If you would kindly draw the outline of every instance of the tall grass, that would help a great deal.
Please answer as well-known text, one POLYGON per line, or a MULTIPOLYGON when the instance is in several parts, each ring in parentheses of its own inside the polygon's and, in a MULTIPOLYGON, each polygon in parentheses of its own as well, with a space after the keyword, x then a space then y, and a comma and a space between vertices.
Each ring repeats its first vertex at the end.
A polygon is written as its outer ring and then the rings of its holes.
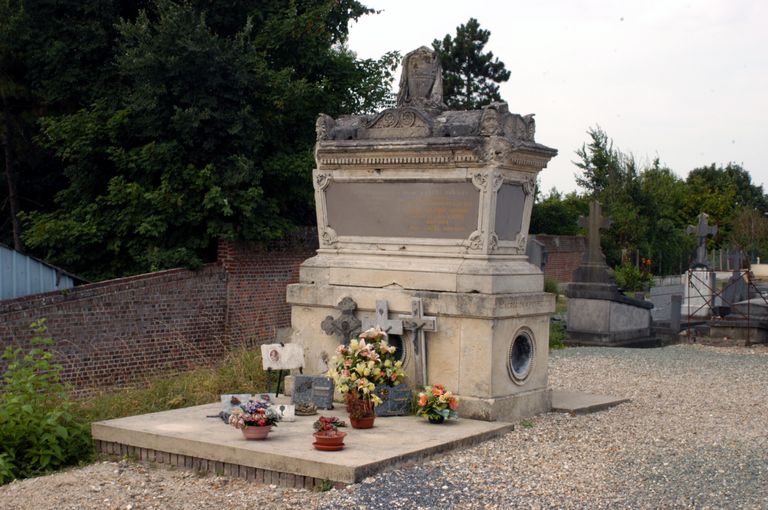
POLYGON ((262 368, 261 353, 257 350, 240 349, 230 353, 220 364, 211 368, 199 368, 185 372, 168 374, 149 380, 145 386, 98 394, 78 401, 78 405, 84 417, 90 422, 173 409, 209 403, 219 400, 219 395, 225 393, 262 393, 266 387, 266 375, 262 368))

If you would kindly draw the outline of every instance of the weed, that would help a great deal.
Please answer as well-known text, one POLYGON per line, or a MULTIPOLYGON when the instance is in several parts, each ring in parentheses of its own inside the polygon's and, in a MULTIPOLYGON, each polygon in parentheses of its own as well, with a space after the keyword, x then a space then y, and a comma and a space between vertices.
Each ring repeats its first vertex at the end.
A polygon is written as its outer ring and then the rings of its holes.
POLYGON ((520 423, 523 428, 529 429, 534 427, 534 423, 533 421, 528 419, 525 419, 520 422, 520 423))
POLYGON ((333 483, 329 480, 326 480, 328 479, 322 481, 319 485, 315 487, 315 490, 319 492, 325 492, 329 491, 334 488, 333 487, 333 483))
POLYGON ((552 350, 562 349, 566 347, 564 343, 566 329, 565 325, 562 321, 550 320, 549 344, 549 348, 552 350))

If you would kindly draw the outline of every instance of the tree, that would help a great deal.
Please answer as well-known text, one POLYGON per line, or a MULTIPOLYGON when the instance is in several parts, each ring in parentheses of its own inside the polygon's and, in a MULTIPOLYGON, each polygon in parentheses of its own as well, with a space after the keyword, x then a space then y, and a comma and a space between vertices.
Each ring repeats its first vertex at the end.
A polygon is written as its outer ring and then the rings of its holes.
POLYGON ((590 213, 588 199, 573 192, 563 195, 553 188, 548 195, 541 200, 534 203, 531 219, 530 233, 535 234, 564 235, 576 235, 584 231, 578 225, 578 219, 580 215, 586 216, 590 213))
POLYGON ((493 101, 500 101, 499 84, 508 80, 511 73, 505 69, 504 63, 495 58, 492 52, 483 53, 483 49, 488 42, 491 31, 481 29, 477 19, 470 18, 468 22, 457 27, 455 39, 448 34, 441 40, 435 39, 432 44, 435 51, 439 54, 443 70, 444 100, 449 107, 456 109, 476 109, 493 101))
POLYGON ((43 142, 65 165, 66 187, 56 195, 57 210, 24 214, 27 244, 53 262, 95 279, 186 265, 193 267, 209 259, 218 239, 270 240, 284 235, 293 225, 311 223, 314 218, 311 181, 315 118, 320 111, 333 115, 371 110, 387 95, 397 54, 389 54, 379 60, 358 60, 344 46, 348 21, 371 11, 354 0, 320 0, 255 3, 240 0, 226 10, 212 8, 206 0, 193 3, 158 0, 134 19, 118 23, 113 66, 116 86, 77 112, 43 119, 43 142))

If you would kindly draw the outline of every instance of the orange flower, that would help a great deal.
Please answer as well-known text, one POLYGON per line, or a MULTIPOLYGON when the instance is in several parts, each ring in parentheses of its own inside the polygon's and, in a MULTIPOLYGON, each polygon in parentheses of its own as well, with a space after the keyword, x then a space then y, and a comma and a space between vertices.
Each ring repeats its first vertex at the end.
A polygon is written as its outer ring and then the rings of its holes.
POLYGON ((423 407, 427 405, 428 399, 427 395, 423 393, 420 393, 419 396, 418 405, 421 407, 423 407))
POLYGON ((451 398, 449 401, 449 405, 450 409, 454 411, 457 410, 458 406, 458 399, 454 398, 451 398))
POLYGON ((434 396, 439 396, 443 394, 443 390, 436 385, 436 386, 433 387, 431 391, 434 396))

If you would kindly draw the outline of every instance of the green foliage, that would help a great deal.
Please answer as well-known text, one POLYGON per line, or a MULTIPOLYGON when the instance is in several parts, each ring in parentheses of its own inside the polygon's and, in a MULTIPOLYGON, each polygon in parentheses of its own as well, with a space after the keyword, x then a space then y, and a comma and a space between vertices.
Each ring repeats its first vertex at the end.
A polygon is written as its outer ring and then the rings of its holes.
POLYGON ((280 237, 296 225, 313 223, 314 213, 311 179, 315 120, 320 111, 332 115, 374 111, 387 97, 398 56, 394 51, 378 59, 359 59, 345 47, 349 22, 373 11, 354 0, 325 0, 254 2, 235 0, 223 8, 206 1, 151 0, 139 3, 90 0, 83 2, 31 2, 25 32, 32 43, 24 47, 9 35, 3 39, 19 52, 14 61, 30 65, 7 75, 31 90, 28 111, 33 113, 26 139, 38 144, 17 154, 21 174, 38 154, 49 154, 48 175, 56 175, 36 204, 22 202, 23 240, 34 253, 85 277, 98 279, 184 265, 195 267, 210 259, 219 238, 266 241, 280 237), (66 58, 73 54, 80 56, 70 67, 66 58))
POLYGON ((549 341, 549 348, 553 350, 561 349, 565 348, 564 342, 566 334, 566 327, 564 322, 558 321, 550 320, 549 341))
POLYGON ((523 428, 529 429, 534 427, 535 425, 536 424, 532 421, 534 420, 526 419, 525 419, 520 422, 520 423, 523 428))
POLYGON ((50 350, 54 341, 46 335, 45 319, 41 319, 31 325, 36 334, 31 341, 32 348, 25 354, 21 348, 7 347, 2 357, 7 364, 0 393, 0 484, 16 478, 24 478, 39 475, 80 461, 91 452, 89 427, 76 413, 60 379, 61 366, 54 362, 54 357, 50 350))
POLYGON ((574 192, 569 193, 564 196, 553 188, 548 195, 535 203, 532 212, 530 230, 532 234, 567 235, 577 235, 585 231, 578 226, 578 217, 589 215, 589 200, 584 196, 580 196, 574 192))
POLYGON ((653 282, 651 273, 647 270, 643 270, 628 262, 626 262, 614 270, 614 275, 618 286, 625 291, 640 291, 650 287, 653 282))
POLYGON ((559 293, 558 281, 556 279, 549 277, 545 277, 544 282, 544 292, 555 294, 556 297, 559 293))
POLYGON ((150 380, 145 387, 126 389, 94 396, 79 402, 79 413, 90 422, 161 411, 209 403, 218 400, 221 393, 256 393, 266 389, 266 377, 262 367, 260 351, 245 349, 231 352, 218 366, 210 368, 198 368, 187 372, 167 374, 150 380))
POLYGON ((488 42, 491 31, 481 29, 477 20, 471 17, 468 22, 457 27, 455 39, 448 34, 441 40, 435 39, 432 44, 435 51, 439 54, 443 70, 444 101, 450 108, 461 109, 477 109, 492 102, 501 100, 498 84, 507 81, 511 73, 505 69, 504 63, 495 58, 492 52, 483 53, 483 49, 488 42))

